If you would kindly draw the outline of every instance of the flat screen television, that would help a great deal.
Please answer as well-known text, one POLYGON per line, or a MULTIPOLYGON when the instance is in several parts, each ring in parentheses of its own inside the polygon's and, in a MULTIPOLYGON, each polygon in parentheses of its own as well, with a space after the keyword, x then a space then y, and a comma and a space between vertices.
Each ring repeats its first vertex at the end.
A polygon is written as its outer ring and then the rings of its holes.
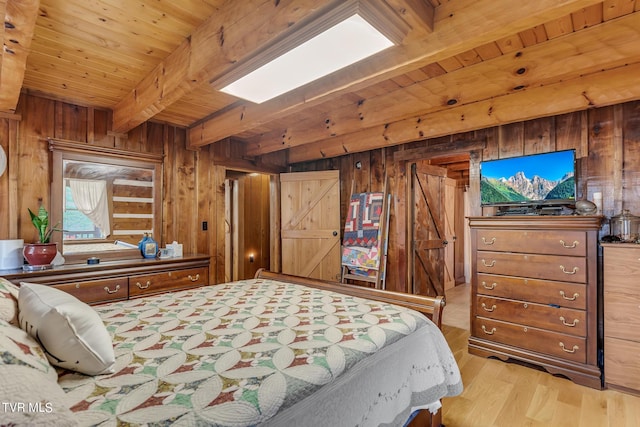
POLYGON ((575 204, 576 194, 575 171, 575 150, 564 150, 553 152, 485 161, 480 163, 481 183, 480 190, 482 206, 517 206, 521 205, 530 206, 575 204))

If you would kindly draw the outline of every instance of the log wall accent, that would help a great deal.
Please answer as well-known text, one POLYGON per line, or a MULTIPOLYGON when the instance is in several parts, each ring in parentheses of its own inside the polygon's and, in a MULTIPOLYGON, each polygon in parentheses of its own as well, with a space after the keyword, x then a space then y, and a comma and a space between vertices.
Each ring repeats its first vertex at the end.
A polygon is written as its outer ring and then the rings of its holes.
MULTIPOLYGON (((631 102, 612 106, 548 117, 421 141, 326 159, 292 165, 293 171, 304 171, 338 169, 342 178, 341 187, 343 224, 346 211, 345 203, 350 191, 351 179, 355 178, 357 187, 363 191, 369 189, 374 191, 382 187, 384 174, 380 171, 386 169, 390 180, 390 190, 393 194, 391 217, 388 266, 387 289, 406 292, 407 260, 406 238, 407 228, 404 220, 406 187, 406 156, 402 156, 402 151, 415 150, 416 156, 421 152, 428 152, 430 147, 442 148, 442 144, 449 144, 452 151, 459 150, 460 141, 485 141, 485 149, 471 151, 468 184, 470 215, 477 216, 490 213, 489 209, 484 213, 479 200, 480 176, 480 161, 575 148, 577 158, 577 198, 591 200, 594 192, 603 192, 603 214, 608 217, 618 214, 624 208, 640 216, 640 102, 631 102), (360 162, 361 168, 356 170, 355 163, 360 162), (397 157, 404 161, 393 161, 397 157)), ((601 234, 608 234, 608 225, 604 225, 601 234)), ((461 236, 463 231, 457 230, 456 235, 461 236)), ((459 209, 457 216, 464 215, 459 209)), ((461 192, 465 186, 459 186, 461 192)))
MULTIPOLYGON (((8 170, 0 179, 0 239, 14 238, 35 239, 35 231, 29 221, 27 207, 36 207, 39 198, 49 207, 49 154, 45 137, 52 137, 129 150, 164 154, 162 225, 162 236, 156 236, 162 246, 175 240, 183 243, 185 253, 207 253, 211 256, 210 283, 222 283, 225 274, 224 183, 227 169, 250 171, 284 171, 283 158, 270 154, 251 162, 243 157, 242 147, 230 139, 195 151, 187 149, 187 133, 185 129, 160 123, 146 122, 125 134, 112 133, 109 125, 112 115, 110 111, 74 105, 23 93, 15 115, 0 115, 0 142, 8 157, 8 170), (205 220, 209 230, 201 230, 205 220)), ((617 214, 624 208, 640 216, 640 101, 544 118, 383 148, 327 159, 291 165, 291 171, 339 169, 341 174, 342 216, 346 211, 346 200, 354 179, 357 191, 381 191, 386 171, 393 196, 389 249, 388 289, 403 291, 406 283, 406 249, 405 198, 406 160, 395 161, 395 153, 449 144, 454 151, 463 143, 484 141, 484 148, 471 151, 468 184, 471 215, 483 215, 479 202, 479 165, 481 160, 575 148, 578 159, 578 198, 591 199, 594 192, 603 192, 604 214, 609 217, 617 214)), ((277 195, 277 188, 271 182, 271 193, 277 195)), ((279 258, 270 260, 277 267, 279 258)), ((278 236, 276 226, 272 235, 278 236)))

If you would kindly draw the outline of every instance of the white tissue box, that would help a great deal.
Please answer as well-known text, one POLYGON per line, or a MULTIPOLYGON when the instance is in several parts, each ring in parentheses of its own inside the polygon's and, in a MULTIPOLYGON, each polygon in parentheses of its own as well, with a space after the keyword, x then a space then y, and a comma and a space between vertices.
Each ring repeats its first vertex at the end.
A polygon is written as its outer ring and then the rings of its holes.
POLYGON ((175 241, 172 243, 165 246, 169 249, 170 247, 173 251, 173 257, 182 257, 183 255, 183 244, 180 244, 175 241))

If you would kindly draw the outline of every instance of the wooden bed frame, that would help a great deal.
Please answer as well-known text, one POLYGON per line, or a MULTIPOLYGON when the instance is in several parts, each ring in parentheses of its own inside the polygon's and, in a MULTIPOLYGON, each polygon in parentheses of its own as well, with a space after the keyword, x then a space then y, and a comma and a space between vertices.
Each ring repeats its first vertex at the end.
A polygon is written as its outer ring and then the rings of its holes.
MULTIPOLYGON (((255 275, 255 279, 269 279, 321 289, 325 289, 330 291, 402 306, 422 313, 429 317, 441 329, 442 314, 445 304, 445 300, 443 296, 433 297, 416 295, 372 288, 308 278, 276 273, 260 268, 255 275)), ((412 421, 409 425, 413 427, 418 426, 425 426, 436 427, 441 426, 441 409, 435 415, 424 409, 412 421)))

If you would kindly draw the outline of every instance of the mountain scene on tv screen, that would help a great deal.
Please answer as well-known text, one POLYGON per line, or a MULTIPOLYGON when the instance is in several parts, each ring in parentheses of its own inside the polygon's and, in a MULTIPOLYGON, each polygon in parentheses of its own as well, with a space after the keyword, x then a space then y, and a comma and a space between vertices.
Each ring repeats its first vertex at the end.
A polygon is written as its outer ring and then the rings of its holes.
POLYGON ((508 178, 489 178, 483 177, 481 183, 482 204, 505 203, 513 202, 515 203, 531 201, 554 200, 566 200, 575 198, 574 192, 575 186, 573 172, 569 173, 559 180, 548 180, 537 175, 530 178, 526 177, 523 172, 517 172, 515 175, 508 178))

